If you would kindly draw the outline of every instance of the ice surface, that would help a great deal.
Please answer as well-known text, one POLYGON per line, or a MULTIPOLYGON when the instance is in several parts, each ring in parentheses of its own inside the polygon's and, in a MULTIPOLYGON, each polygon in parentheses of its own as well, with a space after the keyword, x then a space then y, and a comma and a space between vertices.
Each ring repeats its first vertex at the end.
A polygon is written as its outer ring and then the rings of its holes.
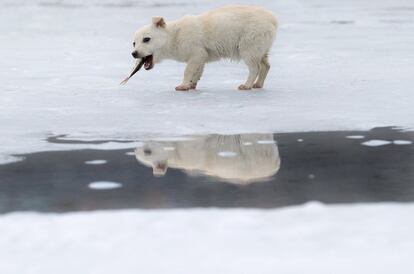
POLYGON ((189 13, 193 14, 232 2, 227 0, 211 1, 184 1, 161 0, 157 1, 97 0, 17 0, 0 2, 0 56, 1 62, 0 79, 2 84, 0 101, 1 161, 5 163, 5 156, 24 152, 57 149, 59 145, 44 142, 47 134, 67 134, 92 138, 127 138, 149 133, 175 134, 308 131, 323 130, 369 129, 373 127, 395 125, 407 128, 414 128, 413 88, 412 73, 414 69, 414 21, 414 2, 405 0, 351 1, 314 0, 304 1, 279 0, 238 1, 242 3, 254 3, 268 7, 279 17, 280 27, 277 40, 270 56, 272 67, 264 91, 240 92, 235 89, 246 78, 247 70, 243 64, 225 62, 208 64, 197 92, 183 93, 175 92, 174 87, 180 83, 184 65, 169 61, 156 65, 155 70, 139 72, 126 86, 121 87, 117 84, 128 73, 133 61, 130 55, 132 35, 137 28, 150 22, 151 15, 164 15, 168 21, 189 13))
POLYGON ((311 203, 305 206, 295 207, 279 210, 225 210, 211 209, 152 211, 137 210, 82 213, 57 215, 53 214, 15 213, 0 217, 0 273, 14 274, 29 273, 34 274, 57 273, 62 274, 85 273, 111 274, 115 273, 130 274, 196 273, 201 274, 257 273, 264 274, 284 273, 299 274, 307 273, 330 274, 365 274, 369 273, 384 274, 394 273, 409 274, 414 272, 412 261, 414 222, 412 216, 414 205, 385 204, 381 205, 325 206, 319 203, 311 203))

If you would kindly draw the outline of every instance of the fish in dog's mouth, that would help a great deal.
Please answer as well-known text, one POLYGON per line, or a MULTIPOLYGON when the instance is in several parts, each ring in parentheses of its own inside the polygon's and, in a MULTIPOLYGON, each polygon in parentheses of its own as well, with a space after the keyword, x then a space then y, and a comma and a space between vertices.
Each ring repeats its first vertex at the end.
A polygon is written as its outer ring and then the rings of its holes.
POLYGON ((120 84, 123 85, 127 83, 130 78, 144 66, 145 70, 151 70, 154 66, 153 55, 149 55, 145 57, 137 60, 136 64, 129 76, 123 80, 120 84), (140 60, 139 62, 137 61, 140 60))

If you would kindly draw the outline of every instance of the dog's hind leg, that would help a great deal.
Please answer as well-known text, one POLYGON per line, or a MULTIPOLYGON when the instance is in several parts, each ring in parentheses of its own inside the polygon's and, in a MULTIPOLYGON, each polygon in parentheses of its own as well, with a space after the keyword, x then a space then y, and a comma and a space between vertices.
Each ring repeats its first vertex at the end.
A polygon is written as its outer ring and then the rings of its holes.
POLYGON ((265 80, 270 69, 270 65, 268 59, 268 54, 267 52, 261 60, 259 74, 258 78, 256 82, 253 86, 253 88, 262 88, 264 85, 265 80))

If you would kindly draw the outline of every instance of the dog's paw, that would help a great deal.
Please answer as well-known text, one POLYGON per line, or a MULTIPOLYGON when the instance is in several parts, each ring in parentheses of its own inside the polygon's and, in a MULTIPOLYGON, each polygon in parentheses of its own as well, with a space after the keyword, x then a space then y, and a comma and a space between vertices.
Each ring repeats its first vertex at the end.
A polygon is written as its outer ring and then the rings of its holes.
POLYGON ((174 89, 177 91, 189 91, 191 89, 191 85, 185 85, 183 84, 178 86, 174 89))
POLYGON ((192 83, 194 84, 191 84, 190 88, 191 90, 195 90, 197 87, 197 83, 192 83))
POLYGON ((248 86, 244 84, 241 85, 237 88, 240 90, 251 90, 251 87, 248 86))
POLYGON ((263 85, 256 83, 252 86, 254 87, 252 88, 259 89, 263 88, 263 85))

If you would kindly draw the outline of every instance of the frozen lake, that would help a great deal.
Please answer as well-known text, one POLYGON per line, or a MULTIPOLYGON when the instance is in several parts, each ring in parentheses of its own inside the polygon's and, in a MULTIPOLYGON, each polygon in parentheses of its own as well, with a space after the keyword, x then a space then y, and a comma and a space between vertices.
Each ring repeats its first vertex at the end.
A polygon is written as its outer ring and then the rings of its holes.
POLYGON ((133 33, 138 27, 149 23, 152 15, 163 15, 167 21, 231 3, 227 0, 212 1, 168 0, 5 0, 0 2, 0 213, 0 273, 14 274, 95 273, 103 274, 230 273, 407 274, 413 273, 413 202, 414 58, 414 2, 409 0, 349 1, 313 0, 237 1, 265 6, 276 14, 280 23, 277 39, 270 55, 271 70, 264 90, 251 92, 236 91, 248 72, 244 65, 224 61, 208 65, 196 92, 178 93, 173 89, 181 80, 184 65, 173 62, 160 63, 151 72, 141 71, 123 88, 118 85, 134 65, 130 55, 133 33))
POLYGON ((183 64, 168 62, 157 65, 153 71, 141 71, 126 86, 120 87, 119 83, 129 72, 133 64, 131 55, 132 35, 138 27, 149 23, 152 15, 164 15, 168 21, 186 14, 193 14, 229 3, 229 1, 133 1, 91 0, 31 1, 22 0, 0 2, 1 82, 0 115, 0 162, 12 161, 8 156, 12 154, 58 149, 43 141, 48 134, 69 134, 77 138, 109 139, 132 138, 145 133, 176 134, 261 132, 292 132, 338 130, 367 130, 381 126, 397 126, 414 129, 414 114, 412 104, 414 100, 412 73, 414 69, 414 21, 414 3, 405 0, 357 1, 330 1, 326 0, 294 1, 254 1, 271 9, 279 17, 280 25, 277 39, 270 57, 272 66, 265 89, 258 92, 239 92, 236 87, 245 79, 247 71, 243 64, 224 62, 208 64, 198 91, 190 93, 176 93, 173 88, 180 82, 184 68, 183 64))

